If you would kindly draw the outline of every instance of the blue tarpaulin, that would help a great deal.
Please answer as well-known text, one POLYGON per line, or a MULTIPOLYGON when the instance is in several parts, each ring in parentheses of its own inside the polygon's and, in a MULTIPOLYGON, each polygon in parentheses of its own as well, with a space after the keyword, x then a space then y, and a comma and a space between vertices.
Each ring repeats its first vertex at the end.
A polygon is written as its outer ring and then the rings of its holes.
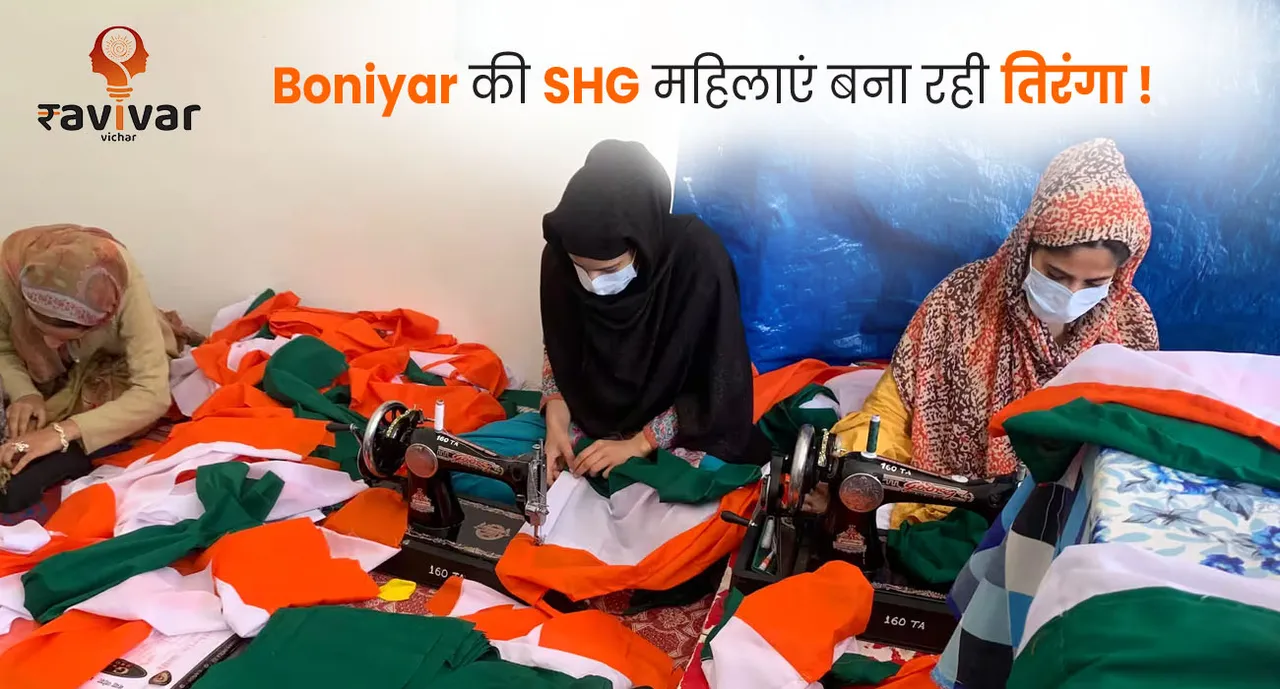
MULTIPOLYGON (((1054 154, 1074 143, 1102 135, 1115 139, 1147 203, 1153 226, 1152 249, 1137 275, 1137 285, 1153 307, 1165 349, 1243 351, 1280 354, 1280 68, 1272 55, 1262 54, 1205 82, 1162 88, 1159 107, 1120 106, 1105 121, 1084 119, 1016 138, 975 126, 973 133, 928 134, 819 124, 741 134, 723 117, 689 125, 682 134, 676 178, 676 212, 697 213, 723 237, 738 269, 753 360, 766 371, 807 356, 839 363, 868 358, 888 358, 917 305, 942 278, 962 264, 991 254, 1024 212, 1041 171, 1054 154)), ((1280 17, 1267 2, 1223 2, 1273 45, 1280 45, 1280 17)), ((990 96, 985 108, 1007 107, 990 96)))

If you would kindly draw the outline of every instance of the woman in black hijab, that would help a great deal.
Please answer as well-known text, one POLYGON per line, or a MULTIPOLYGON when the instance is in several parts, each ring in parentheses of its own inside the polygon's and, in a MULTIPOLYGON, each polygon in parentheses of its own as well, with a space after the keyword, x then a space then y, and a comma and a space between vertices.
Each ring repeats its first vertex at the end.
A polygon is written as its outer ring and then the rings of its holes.
POLYGON ((609 474, 611 468, 633 457, 648 457, 656 448, 669 449, 696 463, 706 453, 727 462, 763 464, 769 458, 768 445, 752 424, 752 371, 740 311, 736 271, 719 237, 694 215, 671 215, 671 186, 663 166, 640 143, 609 140, 597 144, 568 184, 559 205, 543 218, 545 245, 541 269, 541 310, 544 338, 543 405, 548 427, 546 447, 552 478, 566 465, 577 475, 609 474), (581 436, 596 441, 577 456, 572 449, 581 436))

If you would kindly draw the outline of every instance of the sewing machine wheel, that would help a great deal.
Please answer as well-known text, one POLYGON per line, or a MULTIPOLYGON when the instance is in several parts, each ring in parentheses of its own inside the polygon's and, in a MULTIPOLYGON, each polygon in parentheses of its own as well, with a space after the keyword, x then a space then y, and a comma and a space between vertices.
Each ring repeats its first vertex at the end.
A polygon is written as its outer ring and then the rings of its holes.
POLYGON ((839 487, 839 498, 846 508, 857 513, 863 513, 874 512, 884 501, 885 494, 883 485, 875 476, 865 473, 851 474, 843 480, 839 487))
POLYGON ((816 480, 813 447, 814 429, 811 425, 805 424, 800 428, 790 461, 787 484, 783 487, 783 494, 781 504, 785 514, 792 516, 799 513, 803 506, 804 496, 815 487, 816 480))
POLYGON ((409 407, 397 401, 387 401, 378 407, 370 417, 361 441, 358 466, 361 475, 368 481, 376 481, 388 479, 397 472, 405 460, 407 445, 401 437, 398 421, 409 412, 409 407))

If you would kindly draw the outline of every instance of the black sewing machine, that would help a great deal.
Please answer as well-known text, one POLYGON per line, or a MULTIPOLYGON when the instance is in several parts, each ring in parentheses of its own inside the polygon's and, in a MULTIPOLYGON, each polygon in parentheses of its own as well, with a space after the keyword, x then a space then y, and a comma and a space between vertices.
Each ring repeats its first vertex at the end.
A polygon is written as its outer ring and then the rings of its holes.
POLYGON ((749 527, 732 571, 733 585, 747 593, 791 575, 814 570, 828 560, 845 560, 859 567, 876 590, 870 622, 860 639, 939 654, 950 639, 957 622, 945 603, 945 591, 917 587, 893 570, 877 525, 877 509, 882 505, 899 502, 923 503, 973 510, 992 523, 1012 495, 1024 472, 987 480, 975 480, 960 476, 942 476, 882 458, 875 453, 880 419, 872 419, 867 449, 861 453, 838 447, 836 438, 825 431, 818 435, 808 424, 801 428, 792 454, 773 458, 762 489, 760 501, 750 521, 732 513, 722 513, 722 519, 749 527), (806 496, 825 483, 828 492, 826 510, 814 513, 805 509, 806 496))
POLYGON ((535 541, 541 542, 540 531, 548 513, 546 464, 540 444, 528 454, 508 458, 445 432, 443 403, 437 403, 434 420, 429 424, 423 411, 389 400, 375 411, 365 428, 348 427, 360 439, 359 470, 369 484, 397 483, 409 508, 409 525, 400 552, 379 569, 387 574, 434 587, 453 575, 476 580, 504 592, 494 572, 495 564, 514 535, 528 523, 535 541), (506 483, 516 495, 516 507, 475 497, 458 497, 450 480, 453 473, 476 474, 506 483), (405 476, 397 477, 402 466, 405 476))

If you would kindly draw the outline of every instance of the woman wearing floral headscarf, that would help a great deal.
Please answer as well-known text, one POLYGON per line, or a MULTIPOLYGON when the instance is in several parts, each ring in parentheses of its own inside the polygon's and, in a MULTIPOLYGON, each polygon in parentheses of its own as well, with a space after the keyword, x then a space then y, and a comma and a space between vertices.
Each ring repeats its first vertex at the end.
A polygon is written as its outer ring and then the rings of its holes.
POLYGON ((1150 243, 1151 225, 1141 196, 1112 140, 1099 139, 1071 147, 1054 158, 1043 175, 1028 210, 994 256, 960 267, 926 296, 894 353, 891 365, 860 411, 845 418, 834 429, 844 446, 856 449, 865 446, 867 424, 872 414, 881 416, 880 454, 939 474, 989 477, 1013 472, 1017 463, 1007 438, 989 439, 988 420, 1004 406, 1043 385, 1083 351, 1102 341, 1143 350, 1158 349, 1158 331, 1149 305, 1131 283, 1150 243))
POLYGON ((171 406, 168 382, 170 360, 180 349, 168 316, 155 309, 144 280, 123 246, 104 230, 73 225, 53 225, 19 230, 6 238, 0 248, 0 376, 8 402, 4 430, 7 442, 0 446, 0 512, 16 512, 35 503, 47 487, 90 471, 88 455, 153 425, 171 406))

